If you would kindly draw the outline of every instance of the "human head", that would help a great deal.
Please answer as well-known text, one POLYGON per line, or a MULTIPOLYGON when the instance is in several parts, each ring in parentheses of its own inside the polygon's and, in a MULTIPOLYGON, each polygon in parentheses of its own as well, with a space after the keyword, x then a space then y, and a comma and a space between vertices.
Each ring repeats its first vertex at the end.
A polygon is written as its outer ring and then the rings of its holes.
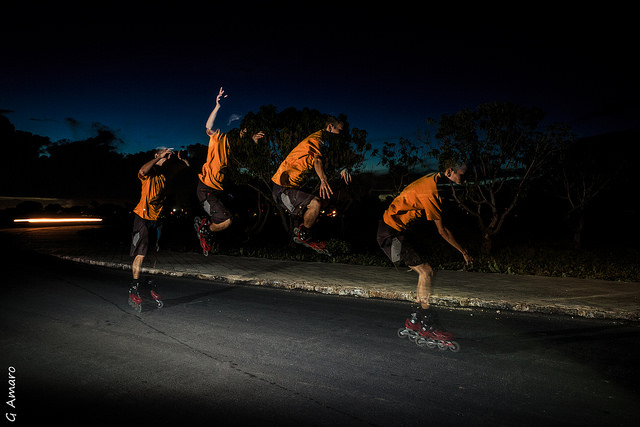
POLYGON ((228 140, 236 143, 244 141, 250 141, 257 132, 250 128, 246 127, 241 127, 239 128, 235 128, 230 130, 227 134, 228 140))
POLYGON ((454 158, 450 156, 441 156, 439 164, 439 170, 441 174, 451 181, 457 184, 461 184, 464 180, 464 176, 467 170, 467 165, 463 162, 459 161, 454 158))
POLYGON ((169 158, 172 153, 172 150, 168 148, 164 147, 159 147, 154 150, 154 157, 156 158, 160 158, 156 164, 156 165, 161 166, 162 166, 165 161, 169 158))
POLYGON ((331 133, 338 134, 344 129, 344 122, 332 116, 329 116, 326 122, 326 126, 325 129, 326 131, 331 133))

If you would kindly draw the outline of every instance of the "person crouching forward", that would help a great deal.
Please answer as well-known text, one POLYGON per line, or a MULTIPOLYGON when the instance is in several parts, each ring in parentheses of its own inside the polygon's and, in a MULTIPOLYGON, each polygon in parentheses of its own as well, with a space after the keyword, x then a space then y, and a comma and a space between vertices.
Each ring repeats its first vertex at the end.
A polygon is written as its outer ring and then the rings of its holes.
POLYGON ((421 218, 431 221, 435 224, 439 233, 448 243, 459 251, 468 265, 472 260, 468 253, 457 241, 451 232, 443 223, 442 201, 438 192, 437 184, 449 182, 461 184, 467 167, 447 160, 441 161, 440 172, 429 174, 408 185, 392 202, 383 215, 383 219, 379 223, 377 234, 377 240, 380 247, 391 261, 396 265, 402 261, 412 270, 418 273, 417 296, 417 303, 414 307, 407 321, 431 329, 436 328, 436 317, 430 306, 431 287, 434 271, 430 264, 423 259, 416 250, 416 246, 408 229, 409 224, 421 218))

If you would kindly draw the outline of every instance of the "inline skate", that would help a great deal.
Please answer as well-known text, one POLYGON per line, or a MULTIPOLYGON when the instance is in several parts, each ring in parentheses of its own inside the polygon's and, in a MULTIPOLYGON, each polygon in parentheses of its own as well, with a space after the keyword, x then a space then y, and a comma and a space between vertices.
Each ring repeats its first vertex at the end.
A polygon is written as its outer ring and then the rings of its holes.
POLYGON ((420 330, 418 331, 418 335, 415 339, 416 344, 420 347, 424 347, 425 346, 430 349, 437 348, 442 351, 449 350, 453 352, 458 352, 460 348, 459 344, 453 340, 454 337, 452 333, 442 331, 431 325, 426 324, 423 319, 421 323, 420 330))
POLYGON ((458 352, 460 348, 459 344, 453 340, 454 337, 452 333, 441 331, 436 326, 436 313, 431 309, 424 309, 417 307, 409 316, 405 321, 405 328, 398 328, 397 335, 401 338, 408 337, 410 340, 415 342, 417 346, 432 349, 437 347, 441 351, 449 350, 453 352, 458 352))
POLYGON ((420 323, 417 312, 412 312, 409 317, 405 320, 405 327, 397 330, 398 337, 403 338, 409 338, 409 340, 413 341, 417 339, 419 335, 420 323))
POLYGON ((204 256, 208 256, 213 248, 212 234, 209 228, 209 226, 211 223, 208 218, 195 217, 194 222, 194 228, 196 231, 204 256))
POLYGON ((129 297, 128 301, 129 305, 133 308, 138 312, 141 312, 142 306, 142 299, 139 292, 139 288, 140 284, 136 280, 130 285, 129 292, 129 297))
POLYGON ((150 294, 152 298, 155 302, 158 309, 162 308, 164 305, 161 295, 159 294, 157 285, 152 281, 147 279, 147 283, 150 287, 150 294))
POLYGON ((317 241, 313 240, 311 234, 310 230, 304 228, 303 224, 300 224, 298 228, 294 228, 293 239, 294 243, 300 244, 309 248, 323 255, 332 256, 326 248, 326 242, 317 241))
MULTIPOLYGON (((143 310, 142 309, 143 299, 141 294, 142 288, 142 282, 138 280, 134 280, 130 286, 129 291, 129 299, 127 303, 139 313, 143 310)), ((162 298, 158 291, 157 286, 150 280, 146 280, 145 285, 149 286, 149 293, 151 297, 155 303, 158 309, 162 308, 164 305, 162 298)))

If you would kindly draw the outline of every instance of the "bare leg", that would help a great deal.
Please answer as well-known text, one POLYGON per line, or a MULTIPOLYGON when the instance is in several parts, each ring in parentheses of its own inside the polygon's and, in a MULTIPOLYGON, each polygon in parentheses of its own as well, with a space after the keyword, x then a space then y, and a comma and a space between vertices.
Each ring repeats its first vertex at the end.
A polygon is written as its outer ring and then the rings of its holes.
POLYGON ((219 232, 224 230, 228 228, 231 224, 231 220, 230 218, 218 224, 212 223, 211 223, 209 227, 212 232, 219 232))
POLYGON ((138 280, 140 277, 141 269, 144 258, 144 255, 137 255, 134 259, 132 266, 133 278, 134 280, 138 280))
POLYGON ((417 301, 423 309, 429 309, 429 300, 431 293, 431 285, 434 273, 433 268, 427 263, 416 266, 410 266, 408 267, 417 272, 419 276, 418 280, 417 289, 417 301))
POLYGON ((308 229, 312 227, 315 223, 319 215, 321 204, 319 199, 316 196, 308 205, 303 217, 303 225, 308 229))

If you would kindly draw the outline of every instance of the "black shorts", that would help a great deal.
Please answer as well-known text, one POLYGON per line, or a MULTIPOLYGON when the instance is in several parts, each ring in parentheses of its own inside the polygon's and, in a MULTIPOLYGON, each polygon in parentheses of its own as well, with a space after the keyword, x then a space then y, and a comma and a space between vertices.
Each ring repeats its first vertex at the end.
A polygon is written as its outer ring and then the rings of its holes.
POLYGON ((156 230, 158 225, 156 221, 146 220, 135 214, 134 215, 132 237, 130 252, 130 256, 134 257, 139 255, 143 256, 147 255, 149 244, 149 236, 151 230, 156 230))
POLYGON ((395 230, 380 219, 377 234, 377 241, 380 247, 394 265, 403 261, 407 266, 415 266, 423 264, 426 262, 415 249, 415 247, 410 238, 402 232, 395 230))
POLYGON ((292 215, 299 216, 303 215, 304 211, 315 196, 297 189, 283 187, 274 183, 273 182, 272 195, 276 203, 292 215))
POLYGON ((206 185, 201 181, 199 179, 197 189, 197 196, 201 205, 205 211, 210 217, 212 222, 216 224, 219 224, 232 217, 231 213, 224 205, 218 196, 223 192, 220 190, 216 190, 206 185))

